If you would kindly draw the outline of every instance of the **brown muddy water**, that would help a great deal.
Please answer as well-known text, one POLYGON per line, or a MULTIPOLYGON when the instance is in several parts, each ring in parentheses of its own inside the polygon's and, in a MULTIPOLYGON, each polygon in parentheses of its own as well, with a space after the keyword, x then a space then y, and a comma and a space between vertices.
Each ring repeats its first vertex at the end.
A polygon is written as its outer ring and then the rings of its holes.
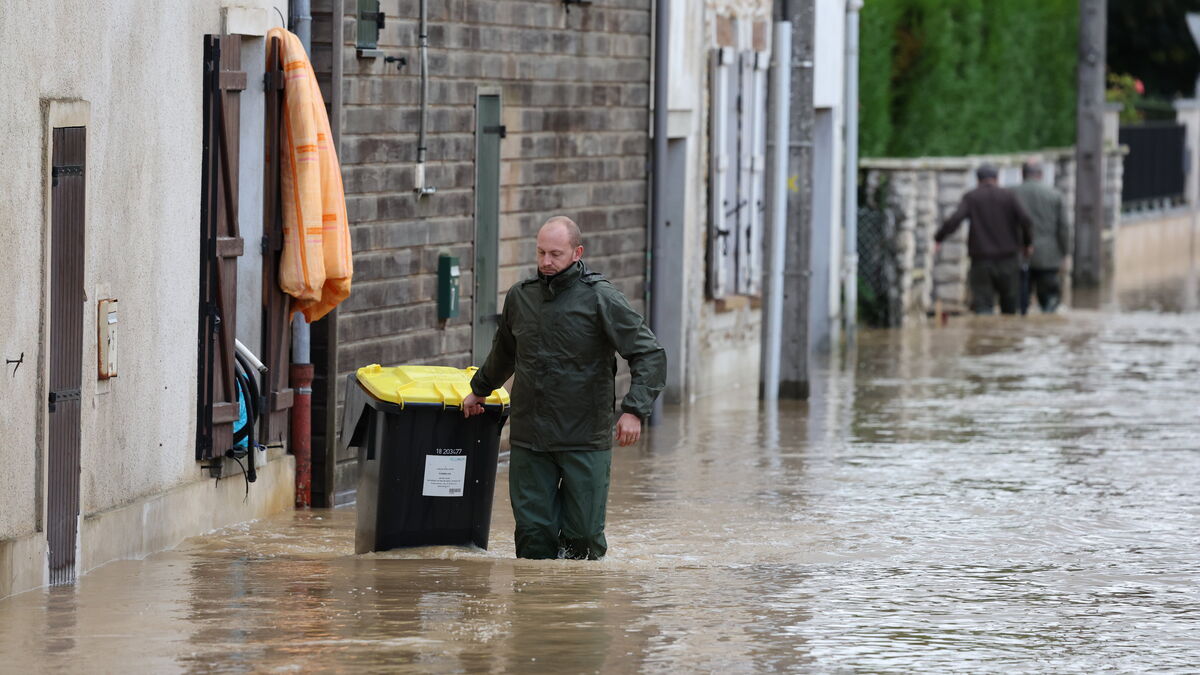
POLYGON ((761 411, 751 390, 739 390, 668 413, 640 447, 616 451, 609 521, 610 556, 600 563, 514 560, 505 466, 501 465, 490 551, 443 547, 353 555, 353 509, 301 512, 214 533, 145 560, 112 563, 83 577, 77 587, 29 592, 0 602, 0 671, 17 672, 679 672, 1198 672, 1200 657, 1200 316, 1193 314, 1113 314, 1077 312, 1061 317, 953 319, 948 327, 862 333, 856 358, 829 365, 815 376, 813 401, 761 411))

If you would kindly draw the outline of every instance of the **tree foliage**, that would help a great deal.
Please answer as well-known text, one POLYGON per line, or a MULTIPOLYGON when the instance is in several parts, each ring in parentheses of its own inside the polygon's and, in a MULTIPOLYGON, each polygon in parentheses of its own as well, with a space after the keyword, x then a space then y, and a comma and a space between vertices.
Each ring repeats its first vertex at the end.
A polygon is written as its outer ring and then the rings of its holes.
POLYGON ((1193 95, 1197 76, 1200 71, 1200 55, 1187 27, 1185 15, 1190 12, 1200 12, 1200 0, 1108 0, 1107 62, 1110 72, 1127 75, 1145 82, 1145 94, 1154 98, 1165 99, 1193 95))
POLYGON ((1078 10, 1076 0, 867 0, 862 11, 860 29, 860 146, 862 156, 928 156, 1012 152, 1073 144, 1074 137, 1075 81, 1078 10))

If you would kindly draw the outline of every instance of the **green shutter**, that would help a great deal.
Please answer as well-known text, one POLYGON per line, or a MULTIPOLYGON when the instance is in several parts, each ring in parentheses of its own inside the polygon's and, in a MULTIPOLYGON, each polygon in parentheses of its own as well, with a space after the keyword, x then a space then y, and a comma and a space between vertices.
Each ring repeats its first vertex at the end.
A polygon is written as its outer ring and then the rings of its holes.
POLYGON ((378 45, 379 28, 378 21, 380 3, 379 0, 358 0, 357 25, 357 49, 376 49, 378 45))

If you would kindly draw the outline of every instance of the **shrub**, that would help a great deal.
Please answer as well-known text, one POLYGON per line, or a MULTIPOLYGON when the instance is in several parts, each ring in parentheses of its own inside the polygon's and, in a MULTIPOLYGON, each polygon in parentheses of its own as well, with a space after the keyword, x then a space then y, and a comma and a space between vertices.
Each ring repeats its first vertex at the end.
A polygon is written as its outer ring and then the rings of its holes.
POLYGON ((889 156, 956 155, 1013 152, 1074 144, 1077 0, 867 0, 862 11, 860 30, 860 151, 863 156, 889 156))

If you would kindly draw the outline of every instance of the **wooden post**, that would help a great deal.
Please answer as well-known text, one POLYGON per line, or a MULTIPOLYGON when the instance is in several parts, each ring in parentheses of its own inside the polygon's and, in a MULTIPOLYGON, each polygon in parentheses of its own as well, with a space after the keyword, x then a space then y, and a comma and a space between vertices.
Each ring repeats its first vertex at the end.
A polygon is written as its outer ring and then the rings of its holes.
POLYGON ((1104 171, 1103 122, 1105 98, 1106 30, 1106 0, 1080 0, 1077 84, 1078 90, 1077 103, 1075 235, 1073 269, 1074 288, 1099 288, 1102 278, 1102 234, 1104 227, 1104 171))

